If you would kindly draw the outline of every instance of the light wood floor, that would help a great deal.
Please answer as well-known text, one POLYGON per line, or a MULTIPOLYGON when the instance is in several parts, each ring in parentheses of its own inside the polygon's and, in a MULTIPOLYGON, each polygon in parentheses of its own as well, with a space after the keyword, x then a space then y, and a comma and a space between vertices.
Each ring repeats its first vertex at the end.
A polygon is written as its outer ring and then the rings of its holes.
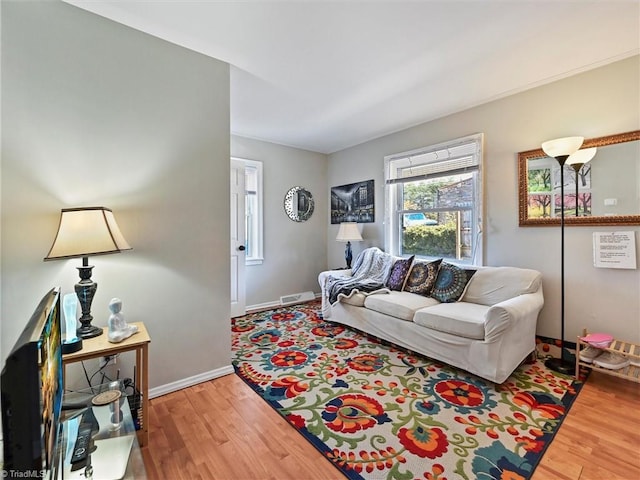
MULTIPOLYGON (((142 450, 149 479, 230 480, 276 479, 281 480, 344 479, 341 473, 242 381, 235 375, 230 375, 151 400, 149 420, 150 446, 142 450)), ((594 372, 586 384, 535 472, 532 480, 589 480, 640 480, 640 385, 594 372)))
POLYGON ((593 372, 587 381, 555 438, 542 459, 533 476, 533 480, 557 479, 604 480, 640 480, 640 384, 620 379, 597 372, 593 372))

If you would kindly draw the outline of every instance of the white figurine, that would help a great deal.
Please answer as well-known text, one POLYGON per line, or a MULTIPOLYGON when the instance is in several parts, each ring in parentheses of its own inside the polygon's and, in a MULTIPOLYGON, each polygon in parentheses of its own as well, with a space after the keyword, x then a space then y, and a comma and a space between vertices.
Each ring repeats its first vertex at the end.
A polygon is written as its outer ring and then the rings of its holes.
POLYGON ((124 318, 124 316, 121 312, 122 306, 122 301, 118 298, 113 298, 109 304, 109 309, 112 313, 109 318, 108 323, 108 340, 112 343, 118 343, 134 334, 138 331, 138 327, 134 325, 128 325, 124 318))

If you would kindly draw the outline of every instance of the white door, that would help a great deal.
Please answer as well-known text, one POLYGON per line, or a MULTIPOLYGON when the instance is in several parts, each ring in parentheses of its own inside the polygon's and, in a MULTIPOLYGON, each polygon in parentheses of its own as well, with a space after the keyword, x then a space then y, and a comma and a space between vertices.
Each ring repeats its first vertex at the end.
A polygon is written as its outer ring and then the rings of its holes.
POLYGON ((246 311, 245 277, 244 279, 245 263, 245 177, 244 163, 231 159, 230 204, 230 225, 231 237, 230 241, 231 271, 231 317, 236 317, 244 315, 246 311))

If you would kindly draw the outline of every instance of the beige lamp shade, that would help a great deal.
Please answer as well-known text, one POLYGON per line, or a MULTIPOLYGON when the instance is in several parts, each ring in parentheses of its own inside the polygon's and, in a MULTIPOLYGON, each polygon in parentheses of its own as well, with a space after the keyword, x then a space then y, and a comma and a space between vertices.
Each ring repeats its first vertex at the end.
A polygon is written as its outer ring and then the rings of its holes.
POLYGON ((567 137, 546 141, 541 146, 544 152, 549 156, 554 158, 563 157, 567 157, 579 150, 584 140, 584 137, 577 136, 573 137, 567 137))
POLYGON ((54 241, 49 253, 43 260, 50 260, 68 258, 73 258, 109 254, 132 249, 123 236, 110 209, 101 207, 78 208, 62 209, 58 230, 54 241))
POLYGON ((598 147, 588 148, 579 150, 569 156, 566 163, 569 165, 578 165, 582 166, 591 160, 595 155, 598 147))
POLYGON ((356 241, 362 241, 363 239, 355 222, 344 222, 340 224, 338 233, 335 241, 343 242, 356 241))

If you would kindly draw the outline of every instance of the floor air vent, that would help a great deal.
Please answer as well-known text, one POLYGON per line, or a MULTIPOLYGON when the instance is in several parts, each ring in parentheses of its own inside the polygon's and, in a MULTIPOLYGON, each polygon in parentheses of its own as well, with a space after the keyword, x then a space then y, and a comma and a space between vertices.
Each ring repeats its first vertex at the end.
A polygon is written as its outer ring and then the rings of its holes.
POLYGON ((313 300, 315 297, 312 291, 308 291, 306 292, 299 293, 283 296, 280 297, 280 302, 282 306, 287 305, 304 302, 313 300))

